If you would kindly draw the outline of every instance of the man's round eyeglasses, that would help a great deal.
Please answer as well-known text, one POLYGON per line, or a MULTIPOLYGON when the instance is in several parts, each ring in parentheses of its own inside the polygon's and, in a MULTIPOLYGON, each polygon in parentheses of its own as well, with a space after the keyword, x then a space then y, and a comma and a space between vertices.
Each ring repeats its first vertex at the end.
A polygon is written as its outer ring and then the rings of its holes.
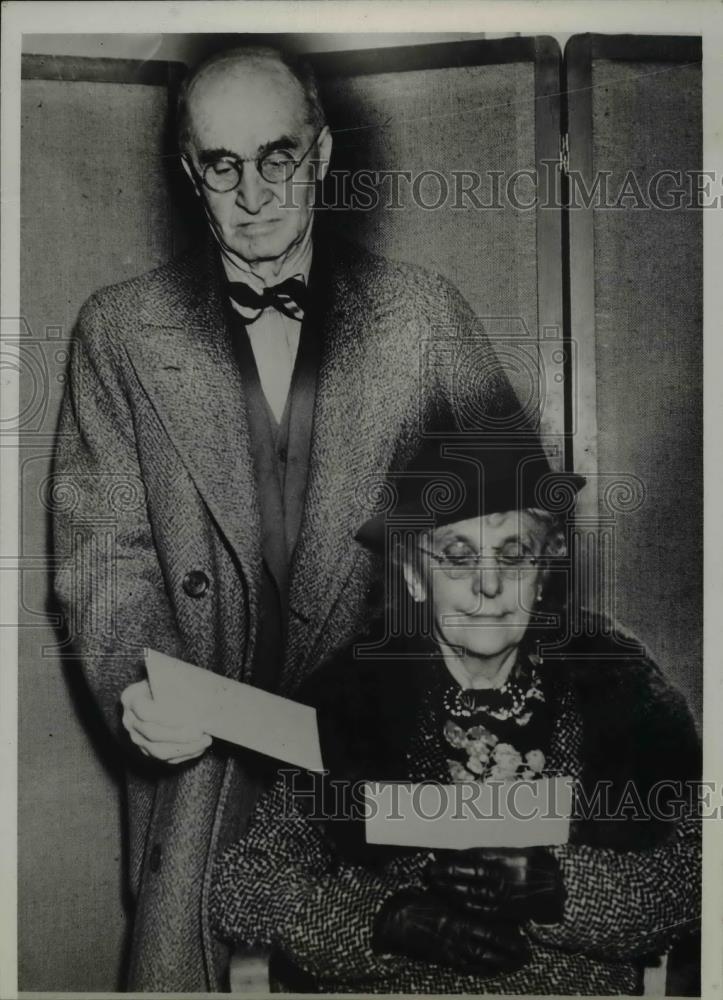
POLYGON ((241 181, 244 163, 253 162, 261 178, 269 184, 275 184, 289 181, 315 145, 324 127, 317 132, 309 146, 301 157, 295 157, 289 150, 281 149, 270 151, 256 158, 222 157, 206 165, 200 174, 200 178, 205 186, 216 193, 228 193, 237 188, 241 181))
POLYGON ((525 548, 513 543, 512 545, 493 550, 491 556, 471 550, 455 553, 446 552, 440 553, 418 546, 419 550, 433 558, 447 577, 451 579, 460 579, 479 572, 484 567, 494 567, 503 577, 513 577, 522 571, 531 569, 540 564, 540 558, 525 548))

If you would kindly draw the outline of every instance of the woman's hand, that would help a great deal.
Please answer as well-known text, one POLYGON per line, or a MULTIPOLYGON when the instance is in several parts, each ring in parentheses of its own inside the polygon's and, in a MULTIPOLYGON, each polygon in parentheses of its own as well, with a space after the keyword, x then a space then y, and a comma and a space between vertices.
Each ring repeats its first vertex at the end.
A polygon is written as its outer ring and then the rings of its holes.
POLYGON ((202 755, 212 742, 212 738, 190 723, 170 717, 162 711, 154 700, 147 679, 132 684, 125 688, 121 695, 123 709, 122 722, 131 740, 144 755, 171 764, 179 764, 202 755))
POLYGON ((498 921, 487 923, 479 915, 456 910, 432 894, 422 890, 410 889, 397 893, 389 899, 377 916, 374 932, 373 946, 377 954, 387 952, 404 955, 413 959, 449 966, 462 973, 490 977, 501 975, 519 968, 527 960, 528 946, 518 927, 498 921))
POLYGON ((428 873, 431 888, 442 897, 471 913, 488 914, 498 912, 510 919, 522 922, 529 920, 544 924, 559 923, 563 917, 565 894, 559 867, 554 856, 540 847, 526 850, 508 849, 477 849, 451 853, 431 863, 428 873))

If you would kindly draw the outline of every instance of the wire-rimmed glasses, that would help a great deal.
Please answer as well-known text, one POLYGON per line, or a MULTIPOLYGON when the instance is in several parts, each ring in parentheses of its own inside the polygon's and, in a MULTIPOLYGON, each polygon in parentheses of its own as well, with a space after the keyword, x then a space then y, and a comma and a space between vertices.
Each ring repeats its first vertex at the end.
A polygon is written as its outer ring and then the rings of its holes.
POLYGON ((205 165, 200 174, 200 179, 207 188, 217 193, 227 193, 236 189, 241 182, 243 165, 248 162, 253 162, 261 178, 269 184, 277 184, 289 181, 315 145, 323 129, 323 125, 302 156, 297 158, 287 149, 278 149, 269 151, 256 158, 242 158, 234 156, 225 156, 205 165))
POLYGON ((419 550, 433 558, 449 579, 460 579, 479 572, 483 568, 494 567, 503 577, 514 577, 522 571, 531 569, 539 565, 540 557, 526 546, 517 541, 511 541, 498 548, 490 550, 488 555, 466 547, 452 552, 453 546, 448 546, 441 554, 418 545, 419 550))

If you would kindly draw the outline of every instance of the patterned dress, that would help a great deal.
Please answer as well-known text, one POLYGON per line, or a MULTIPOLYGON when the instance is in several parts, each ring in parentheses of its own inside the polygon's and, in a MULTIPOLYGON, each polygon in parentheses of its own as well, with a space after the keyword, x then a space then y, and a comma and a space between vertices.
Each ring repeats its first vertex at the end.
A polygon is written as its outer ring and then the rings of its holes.
MULTIPOLYGON (((566 895, 564 918, 560 924, 524 926, 530 945, 530 960, 516 972, 487 978, 456 973, 455 969, 372 951, 372 932, 376 914, 388 898, 404 887, 424 887, 430 852, 367 847, 357 823, 330 819, 329 803, 319 811, 319 789, 312 793, 301 775, 286 772, 259 802, 245 837, 227 850, 217 864, 211 917, 218 936, 236 945, 273 950, 280 973, 274 988, 301 992, 368 993, 632 994, 639 991, 641 958, 660 953, 695 926, 700 907, 700 836, 694 807, 661 828, 644 825, 579 823, 568 844, 550 849, 560 864, 566 895)), ((502 690, 464 691, 429 648, 413 666, 390 655, 369 665, 343 652, 317 679, 308 701, 317 705, 325 757, 349 782, 363 778, 454 781, 534 779, 541 774, 563 774, 581 780, 601 769, 621 780, 633 757, 640 791, 652 783, 644 755, 655 758, 663 744, 677 746, 678 775, 694 778, 697 737, 681 698, 666 685, 656 667, 645 658, 575 669, 579 664, 558 663, 551 669, 536 656, 523 656, 502 690), (600 732, 609 731, 612 743, 606 754, 599 751, 600 732)), ((668 761, 661 760, 660 778, 674 776, 668 761)))

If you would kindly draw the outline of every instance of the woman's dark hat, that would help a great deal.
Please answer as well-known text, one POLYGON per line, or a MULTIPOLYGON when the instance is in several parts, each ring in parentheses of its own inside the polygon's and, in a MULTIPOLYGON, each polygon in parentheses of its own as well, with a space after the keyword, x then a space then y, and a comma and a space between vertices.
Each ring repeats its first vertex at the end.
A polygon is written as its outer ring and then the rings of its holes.
POLYGON ((388 529, 428 530, 471 518, 504 511, 536 508, 562 514, 573 507, 577 494, 586 481, 584 477, 570 473, 554 472, 539 441, 527 438, 505 443, 485 443, 467 437, 456 440, 447 438, 428 441, 405 470, 389 474, 369 491, 374 500, 374 513, 357 531, 356 540, 370 548, 383 551, 388 529))

